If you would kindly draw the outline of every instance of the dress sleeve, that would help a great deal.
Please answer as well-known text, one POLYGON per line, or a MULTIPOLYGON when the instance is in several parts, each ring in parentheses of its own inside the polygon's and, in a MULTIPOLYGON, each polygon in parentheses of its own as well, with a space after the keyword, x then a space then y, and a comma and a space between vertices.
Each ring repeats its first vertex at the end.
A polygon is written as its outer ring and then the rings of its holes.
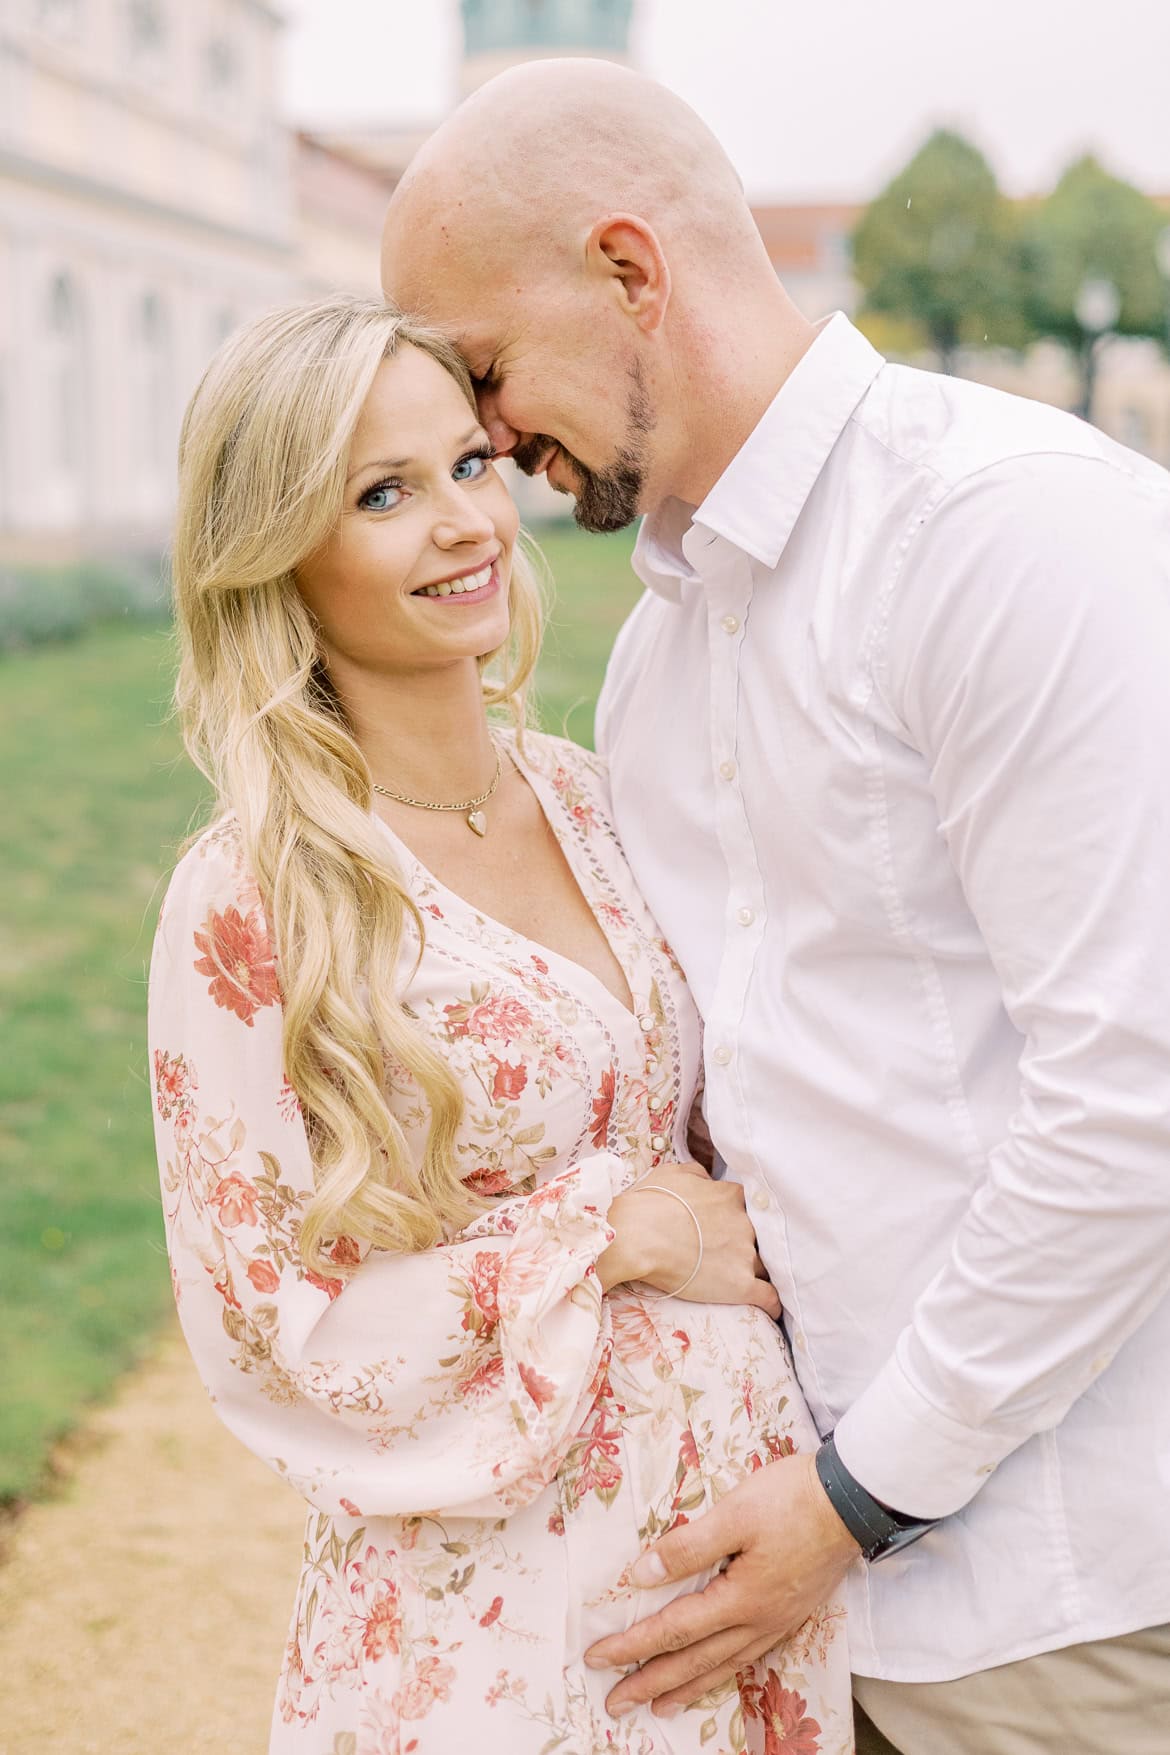
POLYGON ((336 1274, 307 1271, 297 1249, 301 1215, 314 1190, 309 1143, 297 1100, 283 1073, 280 981, 258 894, 240 864, 230 831, 221 827, 191 849, 172 878, 156 936, 150 975, 149 1036, 158 1152, 169 1253, 180 1319, 203 1380, 227 1426, 323 1512, 353 1515, 503 1515, 533 1499, 554 1474, 593 1402, 610 1344, 607 1310, 595 1264, 613 1237, 606 1214, 620 1186, 621 1161, 606 1151, 585 1158, 526 1197, 501 1201, 449 1244, 412 1255, 364 1249, 345 1236, 331 1244, 336 1274))

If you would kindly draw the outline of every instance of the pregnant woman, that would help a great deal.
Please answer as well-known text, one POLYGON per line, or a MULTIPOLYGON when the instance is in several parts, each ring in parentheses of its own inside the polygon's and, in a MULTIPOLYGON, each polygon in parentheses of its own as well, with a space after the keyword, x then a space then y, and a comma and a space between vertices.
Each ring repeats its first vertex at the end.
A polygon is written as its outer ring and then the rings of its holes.
POLYGON ((679 1586, 637 1591, 627 1575, 642 1548, 775 1457, 814 1445, 738 1188, 696 1165, 688 1137, 700 1058, 699 1025, 681 973, 639 897, 609 824, 603 771, 585 750, 524 728, 524 692, 539 647, 538 599, 460 360, 443 339, 374 301, 331 300, 265 316, 224 345, 192 401, 184 428, 174 574, 182 657, 178 696, 189 750, 216 787, 218 812, 175 869, 160 919, 150 977, 150 1032, 160 1170, 176 1297, 187 1340, 226 1425, 309 1501, 304 1558, 273 1721, 272 1755, 695 1754, 844 1755, 852 1746, 845 1632, 835 1605, 701 1703, 669 1718, 604 1711, 613 1676, 585 1667, 585 1648, 662 1605, 679 1586))

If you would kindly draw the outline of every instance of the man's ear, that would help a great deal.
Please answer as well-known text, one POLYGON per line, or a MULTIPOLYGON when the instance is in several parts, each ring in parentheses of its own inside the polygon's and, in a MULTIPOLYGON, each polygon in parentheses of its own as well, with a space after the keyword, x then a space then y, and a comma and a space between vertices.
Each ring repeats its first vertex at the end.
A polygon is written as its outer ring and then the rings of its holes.
POLYGON ((645 333, 654 333, 664 320, 671 292, 670 271, 656 233, 646 221, 635 215, 618 213, 608 215, 597 221, 589 235, 586 247, 587 264, 590 270, 606 280, 624 315, 633 318, 645 333))

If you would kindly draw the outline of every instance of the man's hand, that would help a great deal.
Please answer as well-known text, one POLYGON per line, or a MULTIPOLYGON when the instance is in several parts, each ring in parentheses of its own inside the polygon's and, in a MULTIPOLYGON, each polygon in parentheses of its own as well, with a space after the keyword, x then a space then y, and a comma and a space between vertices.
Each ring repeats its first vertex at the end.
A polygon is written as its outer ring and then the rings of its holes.
POLYGON ((681 1596, 661 1612, 590 1648, 585 1659, 592 1668, 643 1666, 622 1680, 607 1697, 607 1708, 614 1717, 652 1700, 658 1716, 672 1716, 795 1632, 829 1596, 860 1551, 831 1506, 816 1475, 812 1455, 778 1459, 729 1493, 705 1516, 666 1535, 641 1557, 631 1573, 634 1583, 644 1588, 691 1576, 731 1556, 730 1565, 699 1593, 681 1596))

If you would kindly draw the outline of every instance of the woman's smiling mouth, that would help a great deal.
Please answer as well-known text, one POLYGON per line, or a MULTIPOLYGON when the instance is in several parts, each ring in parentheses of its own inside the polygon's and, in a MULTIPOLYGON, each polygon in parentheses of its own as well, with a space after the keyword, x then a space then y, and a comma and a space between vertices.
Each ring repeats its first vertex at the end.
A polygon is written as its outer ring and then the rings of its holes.
POLYGON ((459 601, 483 601, 498 584, 495 559, 474 572, 418 588, 413 595, 447 600, 453 598, 459 601))

